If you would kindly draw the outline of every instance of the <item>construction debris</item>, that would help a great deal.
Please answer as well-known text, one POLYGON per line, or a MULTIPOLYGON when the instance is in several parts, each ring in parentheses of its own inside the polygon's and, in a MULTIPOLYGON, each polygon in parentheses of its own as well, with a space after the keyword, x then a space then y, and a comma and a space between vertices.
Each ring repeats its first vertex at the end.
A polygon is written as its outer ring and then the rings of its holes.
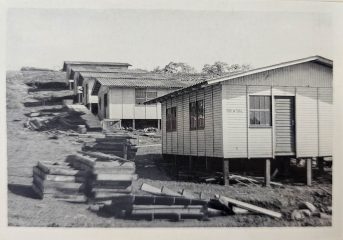
POLYGON ((260 207, 247 203, 241 201, 226 197, 217 195, 215 195, 215 198, 219 200, 220 203, 228 207, 231 205, 244 209, 248 210, 252 212, 258 213, 270 216, 276 218, 281 218, 283 214, 276 212, 260 207))

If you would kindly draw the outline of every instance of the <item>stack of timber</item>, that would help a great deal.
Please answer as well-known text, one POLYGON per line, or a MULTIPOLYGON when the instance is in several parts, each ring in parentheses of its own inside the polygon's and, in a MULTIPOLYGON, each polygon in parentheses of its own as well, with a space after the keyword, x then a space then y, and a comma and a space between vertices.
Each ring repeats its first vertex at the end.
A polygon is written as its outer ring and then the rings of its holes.
POLYGON ((183 197, 167 196, 138 195, 132 195, 125 197, 119 197, 112 200, 110 204, 105 205, 104 208, 107 212, 114 214, 116 217, 130 219, 143 219, 147 220, 162 219, 169 219, 178 221, 182 219, 195 219, 204 220, 213 215, 223 215, 223 212, 207 207, 207 201, 199 199, 191 199, 183 197))
POLYGON ((77 169, 86 171, 89 177, 87 179, 85 192, 90 202, 100 202, 112 199, 119 196, 126 196, 132 192, 132 182, 137 179, 137 175, 135 173, 135 163, 133 162, 114 155, 105 154, 100 152, 88 152, 80 151, 72 157, 69 161, 72 166, 77 169))
POLYGON ((134 195, 123 197, 118 197, 112 200, 110 204, 105 204, 104 209, 108 212, 113 214, 117 217, 129 219, 143 219, 151 221, 155 219, 168 219, 178 221, 182 219, 191 219, 206 220, 210 217, 214 216, 225 215, 223 211, 212 208, 208 206, 208 201, 197 197, 183 190, 179 193, 165 187, 161 189, 152 186, 144 183, 141 188, 141 190, 155 195, 134 195))
POLYGON ((51 197, 71 202, 85 202, 86 199, 84 195, 84 191, 85 187, 84 183, 87 176, 87 172, 73 169, 65 163, 57 163, 46 161, 39 161, 33 169, 33 182, 32 187, 38 196, 42 199, 46 197, 51 197))
POLYGON ((82 149, 84 151, 95 151, 104 153, 109 154, 113 154, 122 158, 131 160, 134 159, 137 151, 137 147, 130 141, 135 138, 133 138, 127 134, 123 133, 105 133, 105 138, 97 138, 94 143, 85 143, 82 149))

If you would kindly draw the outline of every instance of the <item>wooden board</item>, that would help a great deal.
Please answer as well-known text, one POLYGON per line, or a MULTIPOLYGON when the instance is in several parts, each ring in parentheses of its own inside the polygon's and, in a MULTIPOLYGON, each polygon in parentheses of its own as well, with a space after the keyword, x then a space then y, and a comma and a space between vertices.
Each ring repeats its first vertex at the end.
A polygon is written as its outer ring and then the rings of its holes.
POLYGON ((75 170, 65 165, 53 165, 53 163, 51 162, 44 161, 40 161, 37 163, 37 167, 45 173, 47 174, 56 175, 75 176, 85 176, 87 173, 84 171, 75 170))
POLYGON ((99 174, 95 175, 95 181, 115 181, 113 182, 122 181, 130 181, 137 180, 138 176, 135 174, 99 174))
POLYGON ((38 176, 42 179, 45 180, 61 182, 84 182, 85 178, 81 176, 72 176, 56 175, 46 174, 37 167, 34 167, 33 170, 33 175, 37 175, 38 176))
POLYGON ((248 210, 253 212, 262 214, 270 216, 276 218, 281 218, 283 214, 273 211, 263 208, 247 203, 227 197, 216 195, 215 196, 219 201, 222 205, 229 206, 229 204, 236 206, 240 208, 248 210))

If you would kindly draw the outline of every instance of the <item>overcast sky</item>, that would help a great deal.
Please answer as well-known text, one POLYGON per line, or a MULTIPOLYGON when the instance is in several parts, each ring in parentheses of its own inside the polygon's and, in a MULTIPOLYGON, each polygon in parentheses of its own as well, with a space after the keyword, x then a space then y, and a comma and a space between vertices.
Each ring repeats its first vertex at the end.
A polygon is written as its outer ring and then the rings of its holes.
POLYGON ((107 61, 128 62, 135 68, 152 69, 156 66, 165 66, 169 61, 186 62, 200 71, 204 64, 222 61, 229 63, 250 64, 254 67, 259 67, 313 55, 321 55, 331 59, 333 54, 332 37, 333 31, 331 15, 327 13, 255 12, 218 12, 167 10, 143 10, 57 9, 9 9, 7 17, 7 69, 14 70, 24 66, 42 67, 60 69, 64 60, 107 61))

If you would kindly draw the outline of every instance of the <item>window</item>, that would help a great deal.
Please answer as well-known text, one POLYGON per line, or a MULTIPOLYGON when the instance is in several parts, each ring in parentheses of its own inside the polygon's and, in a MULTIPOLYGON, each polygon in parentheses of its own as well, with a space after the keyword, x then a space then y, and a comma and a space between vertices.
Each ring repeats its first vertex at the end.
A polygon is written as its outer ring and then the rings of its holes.
POLYGON ((136 104, 143 104, 146 100, 146 90, 144 89, 137 89, 136 88, 135 93, 136 104))
POLYGON ((200 101, 192 102, 191 102, 189 106, 190 116, 190 130, 204 129, 205 125, 204 106, 204 101, 202 100, 198 100, 200 101))
POLYGON ((267 127, 271 126, 271 97, 269 96, 250 96, 250 122, 250 126, 255 127, 267 127))
POLYGON ((176 131, 176 107, 171 107, 173 108, 168 108, 166 111, 166 128, 167 132, 176 131))
POLYGON ((108 94, 106 94, 108 93, 104 94, 104 107, 106 110, 106 108, 108 104, 108 94))
POLYGON ((157 97, 157 91, 148 90, 144 89, 136 89, 135 92, 135 99, 136 104, 142 104, 146 101, 153 99, 157 97))

